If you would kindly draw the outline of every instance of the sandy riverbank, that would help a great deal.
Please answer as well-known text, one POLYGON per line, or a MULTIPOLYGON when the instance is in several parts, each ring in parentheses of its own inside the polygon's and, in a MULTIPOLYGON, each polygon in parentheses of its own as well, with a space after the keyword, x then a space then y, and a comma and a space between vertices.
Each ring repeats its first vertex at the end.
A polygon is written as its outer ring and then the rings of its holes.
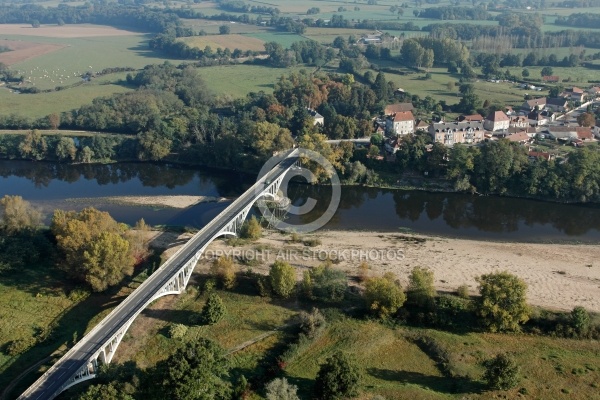
POLYGON ((153 207, 165 207, 183 209, 199 203, 210 202, 218 202, 226 200, 226 198, 210 196, 197 196, 175 195, 169 195, 165 196, 117 196, 109 197, 78 199, 76 198, 68 200, 73 202, 82 201, 92 201, 98 203, 104 203, 128 205, 146 206, 153 207))
MULTIPOLYGON (((435 284, 439 290, 451 291, 466 283, 475 294, 477 289, 476 277, 490 272, 507 271, 521 277, 528 285, 528 299, 531 304, 553 309, 569 310, 578 304, 592 311, 600 312, 600 245, 505 243, 425 236, 385 232, 319 231, 309 236, 320 238, 321 244, 315 247, 307 247, 300 243, 289 243, 289 236, 270 231, 257 243, 233 248, 226 245, 224 241, 213 242, 207 250, 207 255, 219 251, 235 251, 249 256, 258 248, 265 249, 256 255, 264 262, 253 270, 266 272, 269 264, 279 257, 287 259, 298 268, 299 278, 304 268, 319 265, 319 259, 310 255, 314 252, 321 256, 338 254, 342 260, 334 266, 343 269, 353 276, 357 273, 361 258, 367 258, 371 267, 370 274, 374 276, 392 271, 405 285, 411 269, 415 266, 429 267, 435 274, 435 284), (356 255, 357 251, 362 251, 363 256, 356 255)), ((177 235, 162 237, 162 246, 167 247, 169 243, 175 243, 177 235)), ((200 269, 208 268, 209 262, 205 261, 198 265, 200 269)))

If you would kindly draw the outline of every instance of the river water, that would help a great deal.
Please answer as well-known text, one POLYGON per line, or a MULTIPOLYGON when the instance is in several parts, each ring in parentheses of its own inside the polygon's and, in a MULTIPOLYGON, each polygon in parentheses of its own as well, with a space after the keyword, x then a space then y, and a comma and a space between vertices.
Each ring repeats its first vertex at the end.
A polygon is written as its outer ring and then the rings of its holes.
MULTIPOLYGON (((596 205, 570 205, 521 199, 446 193, 380 189, 351 186, 342 188, 342 196, 339 208, 325 229, 374 230, 396 232, 403 230, 411 230, 418 233, 477 239, 517 241, 576 241, 596 243, 600 241, 600 207, 596 205)), ((254 182, 254 177, 242 174, 161 164, 124 163, 105 165, 66 165, 55 163, 19 161, 0 161, 0 195, 20 195, 42 209, 49 218, 55 208, 78 210, 90 205, 109 212, 116 220, 131 224, 143 217, 150 224, 180 225, 202 227, 230 202, 202 203, 184 210, 111 204, 97 200, 102 197, 115 196, 190 195, 235 198, 254 182)), ((290 187, 289 196, 297 206, 310 198, 318 200, 316 209, 301 219, 305 221, 317 218, 323 208, 327 206, 331 193, 328 187, 297 184, 290 187)), ((289 223, 300 223, 301 217, 289 217, 289 223)))

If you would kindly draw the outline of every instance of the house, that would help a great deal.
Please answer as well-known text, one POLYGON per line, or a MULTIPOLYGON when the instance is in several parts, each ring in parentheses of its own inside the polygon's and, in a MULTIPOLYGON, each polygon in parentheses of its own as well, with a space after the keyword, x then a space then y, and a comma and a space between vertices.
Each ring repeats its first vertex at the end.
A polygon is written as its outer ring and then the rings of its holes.
POLYGON ((486 118, 483 125, 486 130, 494 131, 498 131, 507 130, 509 127, 510 122, 510 118, 502 111, 496 111, 490 113, 486 118))
POLYGON ((386 126, 388 134, 398 135, 396 136, 403 135, 414 133, 414 126, 415 124, 414 117, 411 111, 404 111, 402 112, 397 112, 392 116, 388 117, 386 126))
POLYGON ((600 96, 600 87, 596 86, 594 87, 590 87, 592 88, 588 89, 588 93, 591 98, 599 98, 600 96))
POLYGON ((313 126, 319 124, 322 126, 324 126, 324 117, 314 110, 309 108, 307 108, 307 110, 309 114, 313 119, 313 126))
POLYGON ((551 137, 555 139, 569 142, 573 140, 578 140, 577 127, 563 126, 548 126, 548 132, 551 137))
POLYGON ((531 137, 529 135, 526 131, 521 131, 521 132, 506 136, 507 141, 523 144, 527 143, 531 141, 531 137))
POLYGON ((412 103, 398 103, 390 105, 389 105, 385 107, 384 111, 384 115, 390 116, 398 112, 402 112, 411 111, 411 113, 414 108, 414 107, 412 103))
POLYGON ((394 137, 396 138, 386 138, 384 145, 386 151, 391 154, 395 154, 396 152, 400 147, 400 141, 398 137, 394 137))
POLYGON ((382 36, 378 34, 369 34, 367 35, 363 35, 360 40, 361 43, 366 44, 378 44, 382 42, 382 36))
POLYGON ((549 111, 531 111, 527 116, 530 126, 543 126, 548 125, 548 123, 555 120, 555 114, 549 111))
POLYGON ((574 87, 567 89, 560 95, 563 97, 576 102, 583 102, 584 100, 585 93, 583 89, 577 87, 574 87))
POLYGON ((595 126, 591 128, 595 136, 600 139, 600 120, 596 120, 595 126))
POLYGON ((457 122, 442 122, 429 124, 429 132, 432 136, 434 142, 442 143, 447 146, 452 146, 456 143, 464 143, 471 144, 480 142, 484 140, 484 136, 485 130, 481 122, 473 122, 467 121, 457 122))
POLYGON ((549 83, 555 83, 560 81, 560 80, 559 76, 550 75, 548 76, 543 76, 542 79, 544 82, 549 83))
POLYGON ((542 98, 541 98, 526 100, 521 107, 522 111, 530 112, 536 110, 536 109, 541 110, 545 108, 546 104, 546 98, 544 97, 542 98))
POLYGON ((417 131, 421 130, 422 131, 427 131, 429 126, 430 125, 423 120, 420 119, 416 121, 414 129, 417 131))
POLYGON ((589 141, 593 140, 594 136, 591 128, 587 127, 576 127, 577 138, 583 141, 589 141))
POLYGON ((473 114, 471 115, 462 115, 458 117, 458 121, 461 122, 465 121, 468 122, 482 122, 484 121, 484 117, 479 114, 473 114))
POLYGON ((555 112, 563 112, 567 111, 568 107, 568 101, 566 98, 562 97, 558 97, 556 98, 547 98, 546 107, 547 108, 555 112))
POLYGON ((529 126, 528 118, 524 116, 512 116, 509 123, 509 128, 525 128, 529 126))
POLYGON ((505 106, 506 111, 505 112, 507 116, 512 116, 516 114, 512 106, 505 106))
POLYGON ((547 160, 545 161, 550 161, 555 159, 556 157, 555 155, 547 152, 532 151, 528 151, 528 156, 530 161, 534 161, 541 158, 547 160))

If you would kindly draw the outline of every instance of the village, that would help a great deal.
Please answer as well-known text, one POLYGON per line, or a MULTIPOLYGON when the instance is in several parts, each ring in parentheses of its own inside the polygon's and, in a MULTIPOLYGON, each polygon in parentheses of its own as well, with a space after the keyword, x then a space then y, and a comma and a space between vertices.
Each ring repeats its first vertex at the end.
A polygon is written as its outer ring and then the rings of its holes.
MULTIPOLYGON (((503 110, 492 111, 485 116, 479 114, 461 115, 455 119, 433 118, 431 122, 415 118, 413 113, 414 107, 412 103, 400 103, 388 105, 381 116, 375 118, 375 133, 384 137, 385 155, 380 156, 391 161, 401 144, 401 137, 423 131, 428 133, 434 143, 441 143, 450 148, 455 144, 475 145, 482 142, 502 139, 528 146, 530 158, 542 157, 549 160, 556 157, 555 152, 537 150, 533 144, 548 148, 567 145, 577 147, 593 143, 600 139, 600 120, 595 120, 593 124, 584 123, 582 127, 577 121, 578 117, 587 111, 592 111, 598 107, 600 96, 600 87, 594 86, 586 90, 575 87, 567 89, 557 97, 544 97, 525 100, 519 109, 507 105, 503 110)), ((359 138, 355 144, 362 144, 359 138)))

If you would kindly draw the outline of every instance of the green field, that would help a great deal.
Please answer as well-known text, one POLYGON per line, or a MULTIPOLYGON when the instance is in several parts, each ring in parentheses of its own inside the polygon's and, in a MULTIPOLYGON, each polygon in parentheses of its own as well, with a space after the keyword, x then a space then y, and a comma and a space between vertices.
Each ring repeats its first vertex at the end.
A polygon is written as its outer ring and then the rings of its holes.
POLYGON ((300 41, 307 40, 303 36, 293 33, 273 31, 268 31, 264 32, 260 32, 245 34, 245 35, 259 39, 265 42, 275 42, 281 44, 283 47, 288 48, 294 43, 300 41))
MULTIPOLYGON (((222 66, 207 67, 199 69, 199 74, 205 81, 209 87, 218 95, 230 96, 235 98, 239 97, 243 97, 250 92, 256 92, 260 91, 271 92, 273 91, 274 84, 279 77, 304 68, 299 67, 289 68, 285 69, 251 65, 228 65, 222 66)), ((304 69, 310 70, 309 67, 304 69)))
POLYGON ((116 67, 122 67, 141 68, 148 64, 161 63, 165 61, 165 57, 161 54, 148 48, 148 41, 151 35, 135 34, 136 35, 77 38, 50 38, 14 35, 1 35, 0 39, 19 40, 41 43, 51 43, 67 46, 59 50, 12 65, 11 68, 20 72, 37 87, 41 89, 49 89, 57 86, 71 84, 81 80, 80 75, 88 71, 98 72, 105 68, 116 67))
POLYGON ((51 113, 67 111, 78 108, 83 105, 91 103, 94 98, 105 96, 109 96, 116 93, 122 93, 133 89, 117 84, 106 84, 98 82, 91 82, 69 89, 55 92, 31 94, 17 94, 11 93, 7 88, 0 88, 0 103, 2 103, 2 107, 0 107, 0 115, 6 115, 15 114, 31 118, 39 118, 44 117, 51 113))

